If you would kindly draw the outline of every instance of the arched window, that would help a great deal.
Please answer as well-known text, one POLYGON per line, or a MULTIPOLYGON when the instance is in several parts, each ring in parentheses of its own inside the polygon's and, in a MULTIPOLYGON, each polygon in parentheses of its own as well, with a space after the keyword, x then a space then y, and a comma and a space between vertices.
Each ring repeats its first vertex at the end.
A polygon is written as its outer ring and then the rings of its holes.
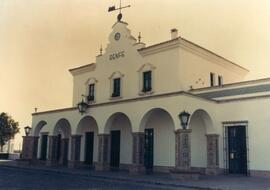
POLYGON ((110 99, 122 98, 122 94, 123 78, 125 76, 118 71, 116 72, 115 72, 109 77, 110 83, 110 99))
POLYGON ((153 91, 154 87, 154 69, 157 68, 148 63, 143 65, 142 65, 138 71, 139 75, 139 95, 142 95, 151 94, 155 91, 153 91))
POLYGON ((89 78, 85 84, 86 86, 86 93, 88 102, 93 102, 95 101, 96 91, 96 86, 97 80, 94 78, 90 78, 90 80, 89 78))

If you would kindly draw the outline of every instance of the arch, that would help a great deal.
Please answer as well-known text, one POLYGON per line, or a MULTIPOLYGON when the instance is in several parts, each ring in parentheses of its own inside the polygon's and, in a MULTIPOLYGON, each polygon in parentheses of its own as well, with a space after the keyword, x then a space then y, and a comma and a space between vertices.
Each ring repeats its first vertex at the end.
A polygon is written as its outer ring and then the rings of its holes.
POLYGON ((98 126, 96 121, 93 117, 88 115, 88 116, 83 117, 79 122, 76 129, 76 135, 80 135, 81 139, 80 141, 79 156, 80 161, 82 161, 86 164, 92 165, 93 163, 98 161, 98 126))
POLYGON ((98 127, 96 120, 91 116, 86 116, 82 118, 79 122, 76 129, 76 134, 78 135, 82 135, 82 133, 85 129, 84 128, 98 127))
MULTIPOLYGON (((150 168, 157 166, 162 167, 166 170, 167 167, 175 167, 175 126, 173 118, 169 112, 164 109, 160 108, 154 108, 145 113, 140 123, 140 133, 145 131, 146 135, 150 133, 153 133, 148 137, 150 138, 144 142, 150 141, 154 144, 149 146, 146 144, 148 148, 144 150, 150 152, 148 158, 144 159, 152 160, 150 168)), ((150 166, 145 166, 148 167, 150 166)))
POLYGON ((86 86, 90 85, 88 84, 97 83, 98 82, 96 78, 94 77, 92 77, 88 79, 87 80, 85 83, 86 86))
POLYGON ((138 72, 147 71, 148 70, 152 70, 156 69, 156 67, 149 63, 145 63, 147 64, 143 64, 137 71, 138 72))
POLYGON ((53 142, 56 143, 52 146, 55 146, 56 150, 56 157, 57 163, 61 165, 66 166, 68 165, 68 161, 71 157, 71 145, 70 147, 71 141, 70 142, 71 134, 71 126, 68 120, 64 118, 62 118, 57 121, 54 127, 53 134, 55 136, 57 136, 57 141, 53 142))
POLYGON ((203 109, 196 109, 192 114, 190 118, 190 122, 192 119, 193 118, 197 116, 201 118, 203 122, 205 127, 206 127, 206 131, 207 133, 214 130, 214 127, 213 122, 211 118, 209 113, 203 109))
POLYGON ((207 166, 207 141, 206 137, 207 131, 210 131, 213 127, 213 123, 211 118, 207 111, 206 111, 202 109, 196 109, 191 116, 190 120, 189 127, 192 131, 190 136, 191 150, 191 167, 198 168, 206 168, 207 166))
POLYGON ((144 132, 144 131, 146 124, 146 123, 151 116, 151 115, 159 112, 163 112, 163 113, 168 115, 168 117, 172 120, 174 128, 175 131, 175 124, 173 118, 169 112, 162 108, 154 108, 148 111, 144 114, 142 120, 141 118, 139 130, 140 132, 144 132))
POLYGON ((111 126, 114 124, 112 123, 116 120, 115 119, 122 117, 121 118, 125 119, 130 126, 131 128, 131 133, 132 131, 132 127, 131 122, 128 116, 124 113, 120 112, 117 112, 113 114, 107 119, 105 126, 104 131, 105 134, 109 134, 110 132, 111 126))
POLYGON ((33 132, 33 136, 39 136, 39 134, 41 130, 41 129, 48 123, 43 120, 39 122, 38 123, 35 127, 33 132))
POLYGON ((53 132, 54 137, 55 136, 59 134, 63 135, 63 138, 69 138, 71 135, 71 126, 68 120, 64 118, 60 119, 56 122, 53 132))
POLYGON ((124 73, 123 75, 120 71, 116 71, 114 72, 110 75, 109 79, 117 78, 121 78, 124 77, 124 73))
MULTIPOLYGON (((110 165, 113 167, 124 167, 128 164, 132 164, 132 125, 130 120, 128 116, 125 114, 121 112, 116 112, 109 117, 106 122, 104 132, 108 134, 109 132, 111 139, 110 145, 111 147, 110 158, 112 158, 110 161, 110 165)), ((124 168, 122 169, 126 169, 128 168, 124 168)))

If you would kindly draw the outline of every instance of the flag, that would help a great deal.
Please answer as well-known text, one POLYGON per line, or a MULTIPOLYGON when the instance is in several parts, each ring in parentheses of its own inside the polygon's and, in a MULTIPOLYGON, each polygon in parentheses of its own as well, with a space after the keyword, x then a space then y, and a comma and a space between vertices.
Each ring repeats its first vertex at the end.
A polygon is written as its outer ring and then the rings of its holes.
POLYGON ((111 6, 110 8, 109 6, 108 12, 113 11, 115 10, 115 6, 111 6))

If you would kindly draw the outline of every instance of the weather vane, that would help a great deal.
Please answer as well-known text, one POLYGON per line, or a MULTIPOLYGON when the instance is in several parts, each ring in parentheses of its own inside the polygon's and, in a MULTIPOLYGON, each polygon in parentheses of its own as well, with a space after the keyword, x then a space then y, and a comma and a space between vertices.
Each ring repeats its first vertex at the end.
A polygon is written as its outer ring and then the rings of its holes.
POLYGON ((110 12, 114 11, 119 10, 119 13, 117 17, 117 20, 120 22, 122 18, 122 14, 121 11, 122 9, 131 7, 131 5, 123 6, 122 8, 122 5, 121 0, 120 0, 120 4, 119 8, 117 8, 114 6, 109 7, 108 12, 110 12))

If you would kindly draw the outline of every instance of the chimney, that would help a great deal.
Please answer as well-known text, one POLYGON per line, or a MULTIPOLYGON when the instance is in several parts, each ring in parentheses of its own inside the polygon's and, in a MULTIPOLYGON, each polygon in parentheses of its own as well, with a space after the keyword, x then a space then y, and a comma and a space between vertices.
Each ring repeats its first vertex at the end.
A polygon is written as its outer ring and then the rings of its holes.
POLYGON ((172 28, 174 29, 171 29, 171 38, 172 40, 178 38, 178 30, 176 28, 172 28))

